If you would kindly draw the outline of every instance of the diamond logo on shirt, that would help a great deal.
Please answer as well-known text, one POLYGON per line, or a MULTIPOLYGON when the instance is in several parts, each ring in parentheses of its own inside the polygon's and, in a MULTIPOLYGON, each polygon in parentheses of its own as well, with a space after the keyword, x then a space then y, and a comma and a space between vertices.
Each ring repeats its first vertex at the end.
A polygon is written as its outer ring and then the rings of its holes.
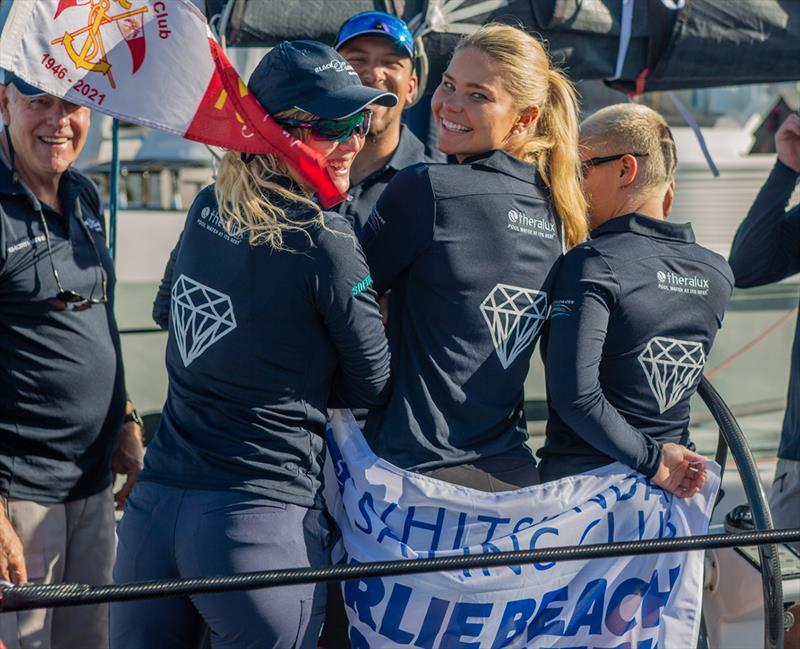
POLYGON ((659 406, 659 413, 663 413, 677 404, 687 390, 697 382, 707 359, 701 343, 664 337, 653 337, 637 358, 645 372, 651 390, 659 406))
POLYGON ((181 274, 173 286, 171 296, 171 321, 179 351, 186 368, 210 347, 236 328, 237 324, 229 296, 181 274))
POLYGON ((531 342, 536 338, 546 317, 548 303, 547 294, 537 290, 498 283, 480 305, 480 309, 489 328, 497 355, 504 369, 508 368, 531 342))

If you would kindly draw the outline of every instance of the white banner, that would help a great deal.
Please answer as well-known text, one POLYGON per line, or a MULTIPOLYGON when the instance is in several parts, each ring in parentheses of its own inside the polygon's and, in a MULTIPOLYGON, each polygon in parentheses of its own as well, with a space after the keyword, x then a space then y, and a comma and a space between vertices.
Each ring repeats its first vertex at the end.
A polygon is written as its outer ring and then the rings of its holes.
MULTIPOLYGON (((564 649, 682 649, 696 646, 700 617, 703 553, 697 552, 467 570, 344 582, 343 595, 350 623, 353 649, 393 647, 443 648, 556 647, 564 649)), ((704 490, 692 499, 684 500, 672 497, 637 473, 617 463, 592 472, 511 492, 492 494, 450 484, 400 469, 374 456, 348 411, 335 411, 328 432, 330 459, 326 466, 326 499, 343 535, 334 552, 334 560, 349 563, 488 553, 492 552, 699 535, 706 533, 719 482, 718 466, 711 464, 704 490)))

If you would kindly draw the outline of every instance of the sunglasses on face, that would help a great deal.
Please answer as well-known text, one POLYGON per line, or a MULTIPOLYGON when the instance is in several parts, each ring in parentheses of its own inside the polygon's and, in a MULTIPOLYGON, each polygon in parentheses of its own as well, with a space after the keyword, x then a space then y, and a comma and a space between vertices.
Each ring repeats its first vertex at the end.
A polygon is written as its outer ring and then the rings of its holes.
POLYGON ((624 152, 624 153, 606 156, 597 157, 581 162, 581 169, 584 176, 592 167, 609 162, 615 161, 621 159, 626 155, 630 155, 634 157, 646 157, 650 154, 644 153, 636 153, 624 152))
POLYGON ((307 121, 290 119, 278 120, 279 124, 287 127, 308 129, 312 137, 319 140, 334 141, 341 144, 347 141, 354 133, 360 137, 364 137, 369 132, 372 116, 371 111, 367 110, 356 114, 350 117, 338 120, 328 119, 309 120, 307 121))

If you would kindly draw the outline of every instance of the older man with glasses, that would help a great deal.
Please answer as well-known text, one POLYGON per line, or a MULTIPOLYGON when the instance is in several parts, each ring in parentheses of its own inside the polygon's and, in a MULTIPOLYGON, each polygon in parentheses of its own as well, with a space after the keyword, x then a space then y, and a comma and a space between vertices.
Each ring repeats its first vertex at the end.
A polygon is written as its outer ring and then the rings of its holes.
MULTIPOLYGON (((72 168, 87 138, 91 111, 40 91, 6 71, 1 71, 0 106, 4 126, 0 143, 0 344, 0 504, 0 580, 39 583, 78 582, 100 584, 110 582, 114 550, 114 499, 111 472, 125 474, 128 480, 116 498, 121 507, 142 464, 141 421, 126 398, 119 336, 113 313, 114 270, 105 242, 100 198, 92 182, 72 168)), ((8 647, 108 647, 108 610, 105 606, 0 613, 0 640, 8 647)))

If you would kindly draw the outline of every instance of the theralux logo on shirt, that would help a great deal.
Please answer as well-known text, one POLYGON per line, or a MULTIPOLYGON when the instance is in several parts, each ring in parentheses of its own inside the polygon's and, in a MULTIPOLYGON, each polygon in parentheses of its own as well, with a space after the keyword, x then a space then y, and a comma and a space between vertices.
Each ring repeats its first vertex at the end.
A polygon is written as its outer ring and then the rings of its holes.
POLYGON ((529 217, 525 212, 511 208, 508 212, 507 216, 508 220, 508 229, 517 232, 538 236, 547 239, 553 239, 555 236, 555 226, 546 220, 542 219, 529 217))
POLYGON ((223 223, 217 208, 216 207, 204 206, 200 212, 200 216, 196 219, 196 223, 205 230, 222 238, 226 241, 238 246, 242 240, 240 237, 228 233, 223 223))
POLYGON ((707 295, 709 291, 709 280, 705 278, 695 275, 679 275, 671 271, 658 271, 656 274, 658 282, 658 289, 688 294, 707 295))

